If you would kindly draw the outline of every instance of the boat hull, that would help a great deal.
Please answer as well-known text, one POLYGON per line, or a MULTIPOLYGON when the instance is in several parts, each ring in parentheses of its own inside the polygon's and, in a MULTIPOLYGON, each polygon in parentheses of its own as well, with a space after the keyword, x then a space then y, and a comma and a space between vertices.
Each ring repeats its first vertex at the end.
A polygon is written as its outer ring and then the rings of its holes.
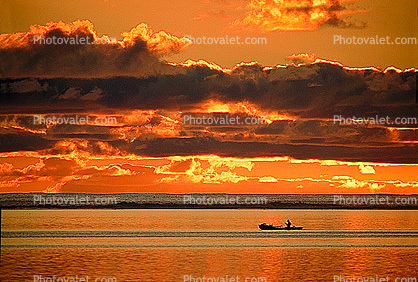
POLYGON ((301 230, 304 228, 302 227, 298 227, 294 226, 290 227, 286 227, 270 225, 266 225, 260 224, 259 227, 262 230, 301 230))

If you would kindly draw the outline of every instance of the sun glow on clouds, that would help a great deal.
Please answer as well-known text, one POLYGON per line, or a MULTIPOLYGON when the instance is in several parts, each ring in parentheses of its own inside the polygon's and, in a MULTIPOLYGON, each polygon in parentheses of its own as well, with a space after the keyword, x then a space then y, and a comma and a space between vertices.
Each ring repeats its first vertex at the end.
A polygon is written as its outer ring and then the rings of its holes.
MULTIPOLYGON (((394 172, 399 169, 416 169, 417 165, 378 164, 351 162, 311 160, 298 160, 287 157, 271 157, 245 158, 223 157, 214 155, 192 156, 177 156, 156 158, 133 155, 120 155, 114 154, 114 149, 102 145, 102 149, 109 155, 98 155, 88 150, 91 146, 82 142, 78 144, 68 141, 65 146, 57 147, 54 151, 61 150, 62 154, 42 154, 31 152, 2 153, 0 157, 0 188, 12 190, 31 183, 36 183, 41 191, 53 193, 63 191, 64 187, 75 185, 89 185, 89 181, 95 184, 96 179, 108 179, 122 176, 121 183, 132 183, 138 177, 145 177, 153 180, 147 185, 206 184, 218 184, 249 185, 263 189, 264 185, 276 185, 272 192, 279 193, 283 188, 295 183, 305 191, 310 191, 310 187, 316 183, 335 189, 369 192, 387 191, 382 189, 393 187, 397 189, 413 189, 417 187, 417 181, 404 180, 385 178, 375 172, 372 166, 386 167, 394 172), (18 169, 13 162, 22 157, 32 159, 34 163, 18 169), (293 172, 295 177, 282 177, 291 171, 293 165, 301 165, 305 167, 304 172, 297 173, 293 172), (369 176, 373 170, 377 179, 369 178, 363 179, 361 175, 369 176), (335 174, 333 167, 337 167, 340 172, 346 171, 348 175, 335 174), (354 170, 348 168, 355 167, 360 168, 360 174, 354 170), (68 148, 72 148, 71 153, 64 151, 68 148), (327 172, 319 176, 319 172, 327 172), (301 176, 311 174, 311 177, 301 176), (3 157, 7 161, 1 161, 3 157)), ((138 183, 138 189, 143 184, 138 183)), ((225 192, 229 191, 226 185, 225 192)))
POLYGON ((111 39, 106 35, 98 36, 94 28, 94 24, 87 20, 78 20, 68 24, 62 21, 56 22, 50 22, 45 25, 32 25, 29 32, 25 33, 5 34, 0 34, 0 49, 15 48, 28 48, 34 41, 36 36, 46 38, 53 35, 60 37, 90 37, 89 42, 100 42, 101 45, 112 45, 124 48, 131 47, 136 44, 136 39, 141 39, 146 42, 148 49, 153 52, 160 53, 165 53, 173 51, 179 51, 187 49, 193 42, 185 37, 180 38, 172 35, 164 31, 154 32, 148 24, 144 23, 140 23, 129 31, 121 32, 122 40, 111 39), (50 33, 55 32, 55 34, 50 33))
POLYGON ((193 111, 195 112, 214 113, 226 113, 230 114, 243 113, 247 114, 248 116, 252 116, 264 118, 268 124, 272 123, 273 121, 282 120, 288 120, 292 121, 296 120, 296 118, 274 112, 269 112, 263 111, 259 109, 254 105, 248 102, 230 103, 226 103, 210 100, 205 103, 199 108, 193 111))
MULTIPOLYGON (((264 68, 256 62, 242 62, 231 68, 224 68, 212 62, 188 60, 180 63, 168 63, 159 60, 161 54, 183 50, 192 44, 186 39, 173 36, 164 31, 153 32, 149 26, 143 23, 121 34, 124 39, 113 41, 106 36, 99 37, 94 30, 93 23, 86 21, 77 21, 70 24, 50 23, 44 26, 32 26, 30 32, 0 35, 0 49, 6 50, 5 54, 19 55, 21 50, 37 49, 32 55, 45 54, 44 49, 30 44, 34 35, 71 37, 79 35, 107 42, 101 46, 77 46, 74 58, 92 48, 86 57, 99 54, 100 63, 91 69, 108 71, 110 66, 116 66, 115 73, 119 75, 131 63, 130 75, 148 68, 155 71, 153 79, 135 80, 114 79, 119 88, 132 82, 139 86, 131 94, 130 89, 99 88, 94 84, 87 90, 64 85, 63 92, 55 92, 46 100, 48 104, 55 99, 77 107, 87 100, 97 105, 98 113, 90 113, 99 117, 105 112, 117 117, 117 124, 108 123, 93 127, 57 126, 33 127, 33 123, 27 123, 30 114, 15 113, 0 122, 0 133, 7 137, 5 147, 13 145, 13 140, 28 138, 22 145, 40 145, 33 150, 23 146, 0 155, 0 186, 5 192, 22 191, 69 192, 78 187, 95 187, 97 193, 102 192, 97 183, 117 182, 115 189, 126 186, 134 187, 129 192, 159 191, 153 188, 164 186, 167 191, 176 186, 191 186, 197 193, 202 186, 220 185, 223 192, 229 193, 231 187, 254 187, 261 192, 278 193, 298 188, 300 192, 414 192, 418 185, 416 178, 416 164, 395 164, 402 161, 415 162, 413 148, 397 152, 412 137, 408 135, 409 128, 364 128, 364 132, 352 127, 332 127, 328 118, 303 110, 332 111, 322 98, 327 97, 339 102, 342 98, 334 93, 335 84, 321 81, 324 75, 318 75, 320 70, 331 77, 335 74, 350 82, 356 77, 360 86, 353 89, 367 88, 362 97, 379 96, 384 91, 390 97, 406 96, 411 89, 414 67, 403 71, 392 66, 382 71, 375 67, 355 68, 345 66, 338 62, 317 58, 315 54, 294 54, 289 57, 293 63, 264 68), (186 126, 181 122, 185 109, 192 113, 209 113, 240 114, 251 117, 260 117, 267 121, 265 125, 225 127, 186 126), (312 95, 316 103, 299 105, 299 101, 312 102, 303 99, 312 95), (295 92, 289 91, 297 84, 308 94, 295 92), (382 144, 389 149, 380 151, 375 143, 382 144), (119 107, 111 108, 112 102, 120 102, 119 107), (391 96, 389 91, 393 88, 397 96, 391 96), (316 86, 324 89, 319 96, 316 86), (259 156, 252 159, 242 156, 259 156), (356 149, 366 149, 356 154, 356 149), (8 52, 14 48, 20 52, 8 52)), ((249 11, 237 26, 260 29, 264 31, 283 30, 313 30, 324 24, 342 24, 341 17, 352 12, 341 6, 346 1, 326 0, 300 1, 271 1, 251 0, 247 7, 249 11)), ((22 97, 56 91, 46 82, 39 83, 37 78, 1 84, 7 98, 15 93, 22 97)), ((66 59, 64 64, 75 61, 74 71, 80 70, 76 60, 66 59)), ((48 54, 58 69, 63 69, 55 61, 55 55, 48 54)), ((93 80, 103 74, 88 73, 93 80)), ((67 54, 54 45, 58 54, 67 54)), ((349 97, 359 93, 347 91, 349 97)), ((51 64, 44 67, 50 71, 51 64)))
MULTIPOLYGON (((57 22, 50 22, 45 25, 34 25, 30 27, 30 31, 11 34, 0 34, 0 71, 4 77, 101 77, 124 76, 144 77, 158 73, 170 72, 171 68, 166 64, 159 61, 160 57, 171 52, 178 52, 186 49, 193 43, 189 39, 172 35, 165 31, 154 32, 148 24, 140 23, 129 31, 121 32, 122 41, 105 35, 99 36, 95 30, 93 23, 87 20, 78 20, 71 23, 57 22), (81 43, 75 44, 51 44, 47 41, 67 42, 76 41, 81 43), (35 57, 37 64, 27 62, 34 60, 35 57)), ((101 95, 96 92, 82 97, 79 99, 98 99, 101 95)))
POLYGON ((242 62, 235 65, 234 67, 230 68, 225 68, 213 62, 209 62, 205 60, 202 59, 196 60, 189 59, 179 63, 172 62, 168 62, 169 65, 174 66, 180 66, 189 68, 192 67, 206 67, 212 70, 214 70, 222 72, 226 74, 230 74, 241 67, 248 66, 255 66, 259 64, 259 63, 255 61, 247 62, 242 62))
MULTIPOLYGON (((256 167, 267 163, 269 166, 278 168, 285 164, 307 164, 325 166, 337 166, 343 171, 349 166, 359 166, 361 174, 376 174, 371 164, 334 161, 308 160, 297 160, 286 157, 282 158, 247 158, 243 159, 237 158, 228 158, 211 155, 209 156, 168 157, 170 164, 158 167, 154 170, 156 174, 170 175, 159 180, 163 183, 180 184, 194 183, 211 184, 232 183, 236 184, 246 182, 254 183, 258 182, 261 185, 265 183, 277 183, 278 192, 284 183, 301 182, 305 185, 298 185, 299 189, 314 183, 321 183, 330 187, 341 188, 347 188, 351 190, 359 190, 371 192, 376 192, 388 186, 409 188, 416 187, 416 181, 408 182, 403 182, 399 180, 372 180, 374 179, 361 180, 357 179, 353 176, 337 176, 322 175, 319 177, 308 177, 286 178, 268 175, 252 174, 256 167), (175 171, 175 167, 182 163, 186 163, 190 163, 184 171, 175 171), (247 169, 248 173, 241 172, 241 176, 237 171, 236 168, 243 168, 247 169)), ((378 166, 387 166, 395 168, 403 165, 383 164, 374 164, 378 166)), ((404 165, 415 167, 418 165, 404 165)))
MULTIPOLYGON (((135 110, 122 115, 117 116, 118 123, 115 127, 114 123, 110 132, 115 135, 120 139, 132 142, 138 139, 169 137, 176 137, 181 136, 181 132, 185 135, 183 120, 182 116, 183 112, 179 111, 171 111, 167 110, 163 112, 155 110, 135 110)), ((249 117, 257 117, 269 124, 275 121, 284 120, 293 121, 297 118, 271 111, 263 111, 253 104, 248 102, 228 103, 213 100, 209 100, 189 112, 190 113, 203 113, 201 114, 224 113, 230 115, 239 114, 243 114, 249 117)), ((209 127, 205 132, 215 134, 215 132, 211 132, 209 127)), ((258 125, 250 125, 256 127, 264 124, 258 125)))
POLYGON ((178 158, 171 158, 172 160, 169 165, 166 165, 161 167, 157 167, 155 171, 158 174, 174 174, 175 176, 164 177, 159 181, 166 183, 175 182, 179 183, 180 182, 206 183, 213 183, 217 184, 224 183, 236 183, 247 180, 248 176, 239 175, 235 172, 231 171, 237 168, 244 168, 251 171, 255 164, 247 160, 236 160, 229 158, 220 158, 215 156, 201 157, 192 158, 184 160, 184 158, 176 159, 178 158), (180 173, 170 171, 174 164, 185 161, 190 161, 190 167, 185 171, 180 173), (219 169, 227 169, 227 171, 219 171, 219 169), (203 163, 207 163, 204 166, 203 163))
POLYGON ((364 164, 360 164, 359 167, 360 172, 363 174, 375 174, 375 171, 373 167, 371 166, 365 166, 364 164))
MULTIPOLYGON (((285 69, 288 67, 303 67, 307 65, 324 64, 328 64, 340 67, 348 71, 370 71, 386 73, 390 71, 395 71, 396 73, 411 72, 418 72, 418 68, 407 68, 402 70, 393 66, 389 66, 382 70, 377 67, 372 66, 368 67, 354 67, 346 66, 339 62, 334 60, 329 60, 317 57, 315 53, 297 53, 288 56, 288 58, 294 62, 283 65, 279 64, 275 66, 265 66, 261 68, 265 72, 276 69, 285 69)), ((209 62, 202 59, 196 60, 189 59, 180 63, 173 62, 169 62, 166 64, 173 66, 180 66, 188 68, 195 67, 206 67, 212 70, 220 71, 220 72, 231 75, 234 75, 234 71, 238 70, 241 67, 261 66, 258 61, 245 62, 237 63, 234 67, 230 68, 225 68, 213 62, 209 62)))
POLYGON ((340 18, 350 15, 367 11, 349 10, 344 6, 344 2, 351 2, 356 0, 343 1, 335 0, 276 0, 269 1, 263 0, 250 0, 246 7, 247 11, 243 19, 234 21, 231 24, 233 29, 257 32, 285 31, 304 30, 314 30, 324 24, 340 26, 347 26, 362 27, 362 23, 355 23, 344 21, 340 18))
MULTIPOLYGON (((318 58, 315 53, 301 53, 297 54, 293 54, 287 57, 290 59, 297 61, 302 61, 298 65, 292 64, 299 67, 305 65, 305 63, 312 64, 320 64, 322 63, 329 64, 341 67, 345 70, 350 71, 370 71, 381 72, 386 73, 390 71, 395 71, 396 73, 409 72, 418 72, 418 69, 414 68, 409 68, 402 70, 393 66, 388 66, 382 71, 376 67, 352 67, 344 66, 341 62, 318 58)), ((278 64, 277 68, 282 67, 286 67, 287 65, 283 66, 278 64)))
POLYGON ((149 49, 155 52, 160 53, 167 53, 173 51, 181 51, 187 49, 193 42, 189 39, 184 37, 180 38, 172 35, 164 31, 161 31, 154 33, 147 23, 142 23, 131 29, 128 33, 127 31, 121 33, 123 39, 121 43, 125 46, 128 45, 132 45, 135 41, 136 38, 142 38, 147 44, 149 49))

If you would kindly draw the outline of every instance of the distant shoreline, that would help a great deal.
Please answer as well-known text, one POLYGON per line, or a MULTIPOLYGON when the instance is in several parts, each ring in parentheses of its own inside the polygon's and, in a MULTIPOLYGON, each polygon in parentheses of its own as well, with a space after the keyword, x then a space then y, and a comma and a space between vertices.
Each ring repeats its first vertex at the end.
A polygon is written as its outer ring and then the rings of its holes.
POLYGON ((418 210, 418 194, 409 195, 395 194, 273 194, 101 194, 67 193, 50 194, 40 193, 5 193, 0 195, 0 208, 6 210, 22 210, 26 209, 33 210, 72 209, 313 209, 332 209, 339 210, 343 209, 360 210, 418 210))

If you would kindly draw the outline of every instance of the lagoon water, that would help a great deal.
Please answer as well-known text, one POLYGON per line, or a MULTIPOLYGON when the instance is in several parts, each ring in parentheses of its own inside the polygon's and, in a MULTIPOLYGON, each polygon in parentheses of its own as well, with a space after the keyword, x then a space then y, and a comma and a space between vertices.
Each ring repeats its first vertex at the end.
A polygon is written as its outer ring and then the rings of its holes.
POLYGON ((90 277, 91 281, 97 278, 107 281, 155 281, 201 281, 227 281, 233 278, 239 281, 300 281, 332 281, 344 278, 376 278, 389 277, 391 282, 398 278, 418 277, 418 210, 317 210, 169 209, 157 209, 97 210, 90 209, 64 210, 2 210, 1 266, 0 281, 33 281, 37 277, 90 277), (289 218, 297 225, 305 228, 301 231, 258 231, 258 224, 262 222, 282 224, 289 218))

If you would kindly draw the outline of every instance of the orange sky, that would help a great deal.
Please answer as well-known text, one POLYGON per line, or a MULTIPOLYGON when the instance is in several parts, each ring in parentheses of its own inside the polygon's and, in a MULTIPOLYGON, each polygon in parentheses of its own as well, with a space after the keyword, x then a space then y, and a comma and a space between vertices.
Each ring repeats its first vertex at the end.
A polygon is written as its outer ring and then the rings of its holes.
POLYGON ((411 194, 416 192, 417 187, 416 175, 417 165, 408 165, 310 160, 297 160, 284 157, 258 158, 232 158, 213 156, 215 155, 155 158, 134 156, 116 157, 94 156, 76 151, 70 155, 42 156, 22 153, 7 157, 6 154, 2 154, 2 163, 1 167, 3 174, 16 175, 18 187, 11 180, 0 182, 3 192, 76 192, 99 193, 269 193, 273 194, 288 193, 390 193, 411 194))
MULTIPOLYGON (((95 0, 89 1, 75 0, 71 1, 25 0, 3 0, 0 4, 0 33, 27 32, 30 25, 39 24, 43 25, 51 21, 71 22, 80 19, 86 19, 92 21, 99 35, 105 34, 120 39, 121 32, 129 30, 142 22, 149 24, 155 31, 164 30, 178 36, 190 35, 194 37, 221 37, 227 35, 245 37, 266 37, 268 44, 254 45, 195 45, 185 51, 168 57, 170 61, 179 62, 188 59, 203 59, 215 62, 226 67, 231 67, 242 61, 257 61, 264 65, 286 64, 288 56, 294 53, 316 53, 318 57, 339 61, 346 65, 354 67, 363 67, 374 66, 382 68, 392 65, 403 69, 417 66, 416 45, 333 45, 334 35, 365 37, 390 36, 393 40, 397 37, 417 37, 417 7, 415 1, 407 0, 392 1, 388 0, 372 0, 342 1, 347 8, 340 13, 349 15, 341 18, 342 22, 327 24, 322 22, 329 19, 329 13, 322 14, 314 24, 290 25, 290 29, 300 29, 296 31, 285 31, 279 17, 271 24, 276 30, 262 33, 263 28, 254 28, 253 24, 240 31, 230 26, 244 26, 244 22, 251 22, 251 15, 262 11, 270 12, 274 9, 280 9, 280 4, 262 7, 256 6, 259 1, 231 0, 169 0, 163 1, 95 0), (338 25, 348 25, 349 27, 338 27, 338 25)), ((286 6, 296 6, 297 1, 282 1, 290 3, 286 6)), ((331 4, 331 0, 314 2, 331 4)), ((260 25, 267 24, 265 19, 260 25)), ((295 17, 288 17, 289 21, 295 17)))
POLYGON ((334 45, 334 35, 366 37, 416 37, 416 5, 411 1, 395 1, 277 0, 266 3, 260 0, 144 1, 107 0, 103 1, 7 1, 0 2, 0 164, 0 192, 172 193, 389 193, 410 194, 418 192, 418 145, 416 121, 401 125, 390 124, 396 118, 416 118, 418 114, 416 99, 416 45, 334 45), (184 37, 266 37, 266 45, 199 45, 184 37), (264 120, 262 124, 209 125, 185 123, 187 115, 264 120), (83 37, 106 42, 99 45, 44 45, 35 43, 35 36, 68 38, 83 37), (60 118, 79 117, 107 121, 93 124, 38 124, 33 120, 39 116, 60 118), (380 124, 340 124, 334 116, 360 118, 389 117, 388 123, 380 124))

